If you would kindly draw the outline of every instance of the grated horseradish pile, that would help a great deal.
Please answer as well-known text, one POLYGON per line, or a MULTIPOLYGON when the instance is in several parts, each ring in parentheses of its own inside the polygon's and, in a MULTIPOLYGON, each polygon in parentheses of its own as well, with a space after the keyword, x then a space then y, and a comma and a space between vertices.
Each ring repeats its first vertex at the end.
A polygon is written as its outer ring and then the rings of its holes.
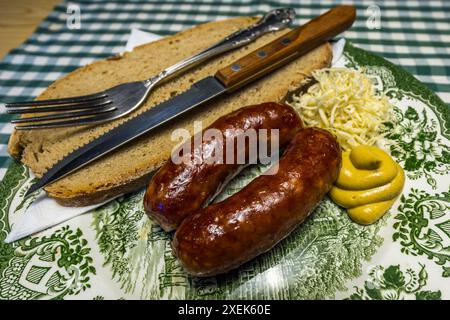
POLYGON ((289 104, 297 110, 306 126, 315 126, 328 130, 335 134, 344 151, 360 145, 373 145, 384 136, 383 132, 383 123, 390 120, 392 107, 384 94, 377 94, 371 81, 368 77, 357 71, 344 68, 329 68, 318 70, 313 73, 313 78, 318 82, 309 87, 306 93, 293 97, 289 104))

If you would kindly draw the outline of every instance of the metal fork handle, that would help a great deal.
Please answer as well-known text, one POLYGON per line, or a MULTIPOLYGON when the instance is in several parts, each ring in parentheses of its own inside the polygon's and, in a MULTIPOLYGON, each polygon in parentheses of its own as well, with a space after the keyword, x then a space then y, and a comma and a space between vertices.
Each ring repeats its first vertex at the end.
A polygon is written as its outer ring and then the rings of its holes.
POLYGON ((295 10, 291 8, 279 8, 268 12, 256 23, 246 28, 237 31, 215 44, 195 55, 189 57, 167 68, 155 76, 147 80, 146 81, 146 86, 148 87, 159 81, 166 80, 179 74, 215 56, 233 49, 246 45, 267 32, 280 30, 283 29, 290 24, 295 16, 295 10))

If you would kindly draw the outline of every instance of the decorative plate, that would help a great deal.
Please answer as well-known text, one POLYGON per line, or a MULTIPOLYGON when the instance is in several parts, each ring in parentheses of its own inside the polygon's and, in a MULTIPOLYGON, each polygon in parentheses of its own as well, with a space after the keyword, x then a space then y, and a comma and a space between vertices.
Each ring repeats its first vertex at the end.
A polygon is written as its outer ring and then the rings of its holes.
MULTIPOLYGON (((31 181, 27 168, 16 162, 12 163, 0 185, 0 299, 280 299, 450 299, 450 113, 447 106, 432 92, 412 76, 389 62, 346 43, 344 51, 344 65, 349 68, 358 69, 370 76, 378 90, 385 92, 394 106, 395 120, 389 123, 388 144, 391 154, 405 170, 407 179, 403 193, 387 215, 374 225, 365 227, 352 222, 344 211, 327 198, 322 201, 308 220, 270 251, 226 275, 204 279, 188 277, 170 251, 170 235, 164 232, 143 213, 143 191, 119 198, 88 214, 83 215, 31 237, 9 244, 3 242, 13 222, 30 203, 22 198, 31 181)), ((262 168, 255 166, 244 171, 229 184, 218 198, 222 199, 234 193, 261 173, 262 168)))

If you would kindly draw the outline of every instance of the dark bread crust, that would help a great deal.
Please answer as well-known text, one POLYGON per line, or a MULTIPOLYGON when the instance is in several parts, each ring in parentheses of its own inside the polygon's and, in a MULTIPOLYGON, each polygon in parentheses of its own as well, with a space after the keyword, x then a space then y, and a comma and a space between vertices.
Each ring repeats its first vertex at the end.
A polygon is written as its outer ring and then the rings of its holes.
POLYGON ((118 197, 118 196, 134 192, 148 185, 149 182, 154 173, 155 172, 150 172, 138 178, 127 183, 115 186, 109 189, 105 193, 105 190, 100 190, 88 193, 84 195, 82 194, 75 197, 51 197, 56 200, 59 205, 70 207, 79 207, 102 203, 108 200, 118 197))

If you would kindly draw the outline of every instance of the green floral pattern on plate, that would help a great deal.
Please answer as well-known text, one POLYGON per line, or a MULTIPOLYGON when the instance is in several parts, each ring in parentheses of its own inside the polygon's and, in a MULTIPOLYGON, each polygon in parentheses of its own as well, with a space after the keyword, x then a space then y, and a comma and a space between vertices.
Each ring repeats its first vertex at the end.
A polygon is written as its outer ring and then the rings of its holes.
POLYGON ((450 172, 450 146, 443 143, 443 139, 438 137, 436 120, 428 118, 425 108, 420 114, 409 105, 404 113, 398 108, 394 108, 394 121, 385 124, 388 129, 386 137, 391 140, 390 151, 391 155, 397 159, 404 169, 410 179, 415 180, 422 177, 426 177, 426 182, 436 190, 436 175, 447 176, 450 172))
MULTIPOLYGON (((270 251, 226 275, 202 279, 187 276, 171 253, 170 242, 172 235, 164 232, 145 215, 142 203, 143 191, 121 197, 89 213, 33 236, 9 245, 3 242, 12 225, 33 199, 23 199, 24 191, 31 182, 26 167, 13 162, 0 185, 0 299, 61 299, 65 298, 104 299, 140 298, 145 299, 213 299, 234 298, 290 299, 339 297, 354 299, 431 299, 450 298, 449 225, 449 161, 450 113, 447 106, 432 92, 412 76, 383 59, 370 54, 347 43, 344 65, 364 72, 372 79, 377 90, 386 93, 395 107, 393 119, 387 124, 386 147, 405 169, 407 177, 404 193, 386 217, 372 226, 364 227, 351 222, 343 210, 326 197, 316 208, 309 219, 270 251)), ((217 201, 231 195, 260 174, 264 167, 255 166, 245 170, 231 182, 219 196, 217 201)))
POLYGON ((91 250, 80 228, 71 228, 67 225, 56 229, 47 236, 35 237, 18 241, 12 244, 7 244, 3 241, 10 229, 9 220, 9 215, 24 209, 32 199, 24 199, 23 197, 26 185, 31 182, 26 168, 16 162, 13 162, 0 185, 0 228, 0 299, 61 299, 68 295, 76 295, 91 287, 90 276, 96 274, 96 268, 92 265, 93 259, 90 255, 91 250), (15 200, 19 199, 16 207, 11 207, 15 200))
POLYGON ((61 299, 66 295, 75 295, 91 287, 89 282, 91 273, 95 275, 96 270, 91 264, 93 260, 89 255, 90 251, 86 240, 82 238, 82 233, 80 229, 72 230, 65 226, 54 232, 50 237, 34 238, 21 242, 10 258, 2 273, 2 281, 0 285, 0 297, 11 299, 32 299, 42 298, 61 299))
POLYGON ((401 252, 412 256, 423 255, 436 262, 437 265, 442 266, 442 276, 448 278, 450 275, 450 191, 432 195, 427 193, 422 190, 412 189, 410 194, 401 196, 401 204, 398 209, 398 213, 395 217, 396 222, 393 225, 395 230, 393 237, 393 241, 399 241, 402 247, 401 252))
POLYGON ((420 270, 418 271, 409 268, 405 270, 401 270, 399 265, 392 265, 386 268, 382 266, 376 266, 370 270, 368 279, 362 288, 355 287, 355 292, 347 299, 354 300, 399 300, 412 297, 418 300, 441 300, 441 291, 422 290, 427 285, 428 276, 424 265, 420 265, 420 270))

